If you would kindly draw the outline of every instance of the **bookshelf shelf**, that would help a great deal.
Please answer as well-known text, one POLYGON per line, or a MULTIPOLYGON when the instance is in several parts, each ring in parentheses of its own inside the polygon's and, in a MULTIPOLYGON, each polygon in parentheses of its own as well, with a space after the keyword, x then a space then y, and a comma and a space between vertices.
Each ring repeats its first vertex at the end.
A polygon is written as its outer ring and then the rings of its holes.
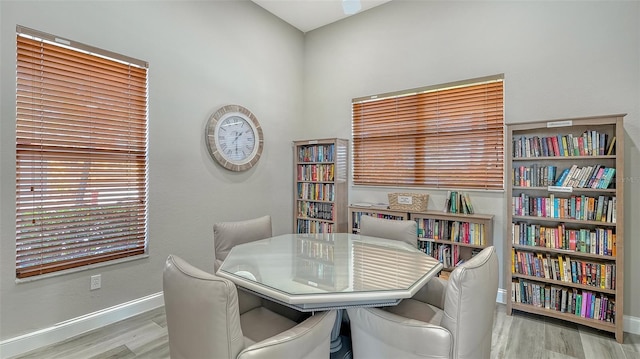
POLYGON ((415 220, 418 225, 418 241, 417 246, 426 253, 441 261, 445 271, 451 271, 460 260, 467 260, 477 252, 493 243, 493 215, 452 213, 438 211, 428 211, 418 212, 402 211, 368 207, 349 206, 349 227, 353 233, 359 233, 359 220, 362 215, 370 215, 375 217, 398 220, 415 220))
POLYGON ((569 218, 555 218, 549 217, 527 216, 519 216, 513 215, 512 219, 516 220, 545 222, 562 223, 569 223, 589 225, 594 225, 608 227, 616 227, 618 223, 603 222, 599 221, 577 220, 569 218))
MULTIPOLYGON (((573 288, 577 288, 589 291, 599 292, 611 294, 615 294, 615 290, 597 287, 575 283, 567 282, 558 280, 550 279, 545 279, 545 283, 546 282, 552 285, 565 286, 573 288)), ((517 273, 513 273, 512 276, 514 278, 520 278, 531 281, 537 281, 544 278, 517 273)))
MULTIPOLYGON (((571 192, 598 193, 610 193, 615 194, 617 189, 603 189, 581 188, 571 188, 571 192)), ((515 186, 511 187, 515 190, 524 191, 547 191, 552 193, 563 192, 552 189, 547 188, 549 187, 532 187, 515 186)))
POLYGON ((294 233, 324 233, 347 232, 347 183, 348 161, 348 143, 347 139, 330 138, 324 139, 297 141, 293 141, 294 169, 294 233))
POLYGON ((581 252, 573 250, 569 250, 536 246, 523 245, 515 244, 510 245, 513 249, 525 251, 533 251, 538 252, 560 254, 573 256, 579 258, 586 258, 601 259, 613 261, 616 257, 615 256, 594 254, 581 252))
POLYGON ((514 310, 519 310, 525 312, 547 316, 565 320, 595 328, 601 330, 611 332, 615 331, 615 325, 612 323, 602 321, 588 318, 579 317, 573 314, 559 312, 551 309, 542 308, 527 304, 513 303, 511 308, 514 310))
POLYGON ((512 168, 507 173, 506 200, 507 214, 505 262, 512 264, 505 266, 507 282, 507 313, 511 315, 514 310, 552 317, 611 332, 619 343, 623 341, 624 283, 624 187, 624 141, 623 114, 514 124, 507 126, 506 164, 512 168))

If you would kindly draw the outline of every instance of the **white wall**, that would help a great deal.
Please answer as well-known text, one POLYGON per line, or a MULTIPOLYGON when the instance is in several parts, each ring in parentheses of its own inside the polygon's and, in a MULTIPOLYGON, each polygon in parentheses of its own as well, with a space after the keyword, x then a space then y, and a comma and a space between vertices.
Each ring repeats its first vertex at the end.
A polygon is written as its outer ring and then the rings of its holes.
MULTIPOLYGON (((625 314, 640 318, 640 278, 630 275, 640 273, 640 220, 640 152, 640 15, 640 2, 508 2, 410 1, 396 0, 355 16, 308 33, 305 38, 304 133, 315 133, 321 137, 333 136, 350 138, 351 98, 504 73, 505 79, 505 122, 509 123, 608 114, 627 113, 625 127, 628 136, 625 140, 626 171, 625 184, 625 314)), ((474 192, 471 196, 476 212, 495 214, 494 244, 501 253, 504 245, 504 192, 474 192)), ((386 202, 386 193, 397 190, 353 187, 349 189, 350 202, 386 202)), ((444 202, 444 191, 421 189, 430 194, 429 209, 441 209, 444 202)), ((501 289, 505 277, 501 269, 501 289)))
POLYGON ((294 125, 302 116, 302 96, 303 34, 249 1, 125 1, 4 1, 0 3, 1 20, 0 143, 1 156, 0 200, 0 340, 10 338, 154 293, 162 291, 161 272, 167 255, 174 252, 206 270, 213 271, 212 224, 217 221, 244 219, 271 213, 274 233, 290 232, 292 227, 292 160, 291 141, 295 139, 294 125), (15 28, 18 24, 144 60, 149 62, 149 241, 150 255, 147 259, 20 284, 15 282, 15 28), (204 141, 204 128, 209 117, 217 108, 229 104, 240 104, 254 112, 264 129, 265 145, 262 158, 252 170, 239 174, 229 172, 216 165, 209 156, 204 141), (102 273, 102 289, 89 292, 89 276, 102 273))
MULTIPOLYGON (((450 2, 397 0, 304 35, 247 1, 90 1, 0 1, 0 341, 160 291, 162 266, 168 253, 175 253, 210 271, 212 222, 253 217, 269 212, 273 217, 275 234, 291 231, 292 167, 290 142, 295 139, 326 137, 350 137, 350 98, 501 73, 505 74, 507 123, 624 112, 628 113, 626 121, 626 269, 625 314, 640 317, 640 293, 639 281, 629 273, 640 273, 640 247, 635 239, 640 233, 640 153, 640 87, 640 2, 450 2), (14 280, 15 230, 15 29, 16 23, 145 60, 150 63, 150 146, 149 259, 17 285, 14 280), (266 145, 258 166, 246 173, 231 174, 210 161, 202 138, 206 120, 217 107, 234 102, 253 110, 264 128, 266 145), (101 272, 103 289, 89 292, 89 276, 101 272)), ((471 193, 477 212, 496 214, 496 245, 502 250, 504 219, 503 193, 471 193)), ((387 189, 350 188, 350 202, 386 200, 387 189)), ((443 193, 429 189, 431 209, 442 207, 443 193)))

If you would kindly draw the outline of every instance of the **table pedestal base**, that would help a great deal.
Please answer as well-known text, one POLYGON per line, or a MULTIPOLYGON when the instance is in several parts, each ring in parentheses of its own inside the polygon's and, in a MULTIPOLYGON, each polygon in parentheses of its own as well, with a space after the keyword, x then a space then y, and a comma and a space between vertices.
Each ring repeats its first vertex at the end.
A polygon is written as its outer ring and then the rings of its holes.
POLYGON ((335 322, 331 333, 330 352, 330 359, 351 359, 352 357, 351 341, 349 337, 345 335, 341 335, 341 328, 343 324, 343 315, 346 314, 344 309, 340 309, 336 311, 337 313, 335 322))

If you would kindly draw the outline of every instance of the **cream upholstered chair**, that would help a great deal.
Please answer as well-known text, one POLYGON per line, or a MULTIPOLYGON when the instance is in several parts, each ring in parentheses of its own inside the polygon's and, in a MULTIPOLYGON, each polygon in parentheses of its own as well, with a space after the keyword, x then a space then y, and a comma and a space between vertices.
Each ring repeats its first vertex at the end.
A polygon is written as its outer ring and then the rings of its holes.
POLYGON ((214 269, 217 271, 224 260, 235 245, 247 243, 267 238, 272 236, 271 216, 266 215, 258 218, 240 221, 214 223, 213 231, 215 258, 214 269))
MULTIPOLYGON (((224 260, 235 245, 247 243, 271 237, 272 231, 271 217, 268 215, 248 220, 223 222, 215 223, 213 227, 213 236, 215 256, 214 269, 217 272, 224 260)), ((297 322, 305 318, 306 314, 280 304, 259 297, 253 294, 240 290, 238 292, 240 312, 241 314, 260 306, 266 307, 297 322)), ((255 276, 259 276, 259 273, 250 273, 255 276)))
POLYGON ((417 246, 418 237, 417 236, 417 222, 410 220, 394 220, 363 215, 360 220, 360 234, 362 235, 397 240, 405 242, 415 247, 417 246))
POLYGON ((298 324, 263 307, 257 307, 246 313, 240 315, 236 287, 231 281, 203 271, 194 267, 178 257, 172 255, 167 258, 163 274, 163 283, 166 317, 168 330, 170 355, 172 359, 193 358, 203 359, 208 358, 239 358, 243 359, 258 358, 330 358, 330 335, 336 316, 335 311, 319 312, 298 324))
POLYGON ((495 248, 491 246, 484 249, 471 259, 455 268, 448 281, 436 278, 428 282, 413 298, 404 300, 396 306, 383 309, 377 308, 363 308, 347 309, 350 321, 354 358, 451 358, 462 359, 489 358, 491 349, 492 329, 498 283, 498 261, 495 248))

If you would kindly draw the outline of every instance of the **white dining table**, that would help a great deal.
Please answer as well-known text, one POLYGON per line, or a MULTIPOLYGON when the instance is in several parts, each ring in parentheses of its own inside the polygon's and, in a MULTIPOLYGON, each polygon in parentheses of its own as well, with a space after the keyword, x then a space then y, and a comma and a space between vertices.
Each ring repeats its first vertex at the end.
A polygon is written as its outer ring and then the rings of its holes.
POLYGON ((216 273, 232 281, 241 289, 304 312, 310 312, 337 309, 339 314, 332 336, 332 352, 340 349, 339 333, 342 309, 353 307, 379 307, 396 305, 403 299, 411 297, 442 269, 442 264, 413 246, 400 241, 347 233, 325 233, 321 234, 285 234, 234 246, 216 273))

